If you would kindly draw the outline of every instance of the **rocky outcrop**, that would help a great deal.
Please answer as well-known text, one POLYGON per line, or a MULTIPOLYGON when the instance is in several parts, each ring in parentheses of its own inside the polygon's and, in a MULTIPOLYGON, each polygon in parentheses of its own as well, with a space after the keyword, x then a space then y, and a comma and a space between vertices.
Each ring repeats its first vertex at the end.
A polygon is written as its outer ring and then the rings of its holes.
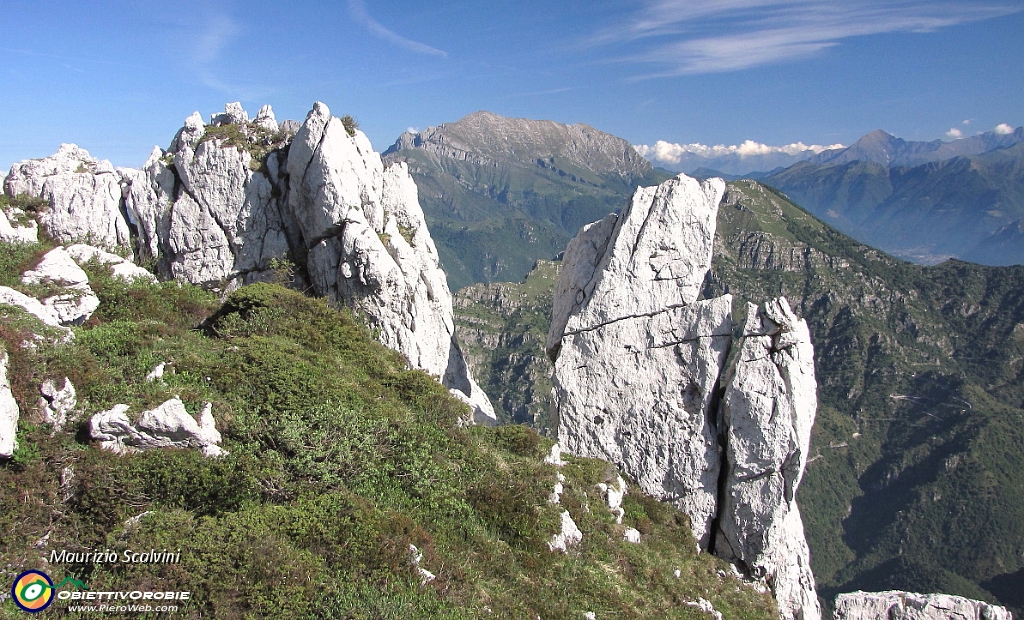
POLYGON ((79 325, 89 318, 99 306, 100 301, 89 285, 88 276, 63 247, 58 247, 46 253, 35 268, 25 272, 20 279, 23 285, 50 285, 62 287, 62 291, 43 299, 41 304, 51 309, 61 325, 79 325))
POLYGON ((41 384, 39 389, 41 396, 36 403, 44 422, 52 424, 55 431, 61 431, 69 421, 74 422, 78 414, 77 393, 73 384, 69 378, 65 377, 59 389, 53 380, 48 379, 41 384))
POLYGON ((200 449, 206 457, 215 457, 225 455, 225 451, 219 447, 221 436, 215 425, 210 402, 205 404, 197 420, 190 415, 180 399, 174 398, 151 410, 143 411, 137 424, 133 424, 127 414, 130 406, 121 404, 92 416, 89 426, 91 438, 100 442, 100 447, 121 454, 156 448, 189 448, 200 449))
POLYGON ((8 378, 8 369, 9 357, 6 351, 0 347, 0 458, 9 459, 18 447, 16 437, 18 422, 20 415, 19 406, 13 396, 8 378))
POLYGON ((712 257, 717 209, 726 185, 718 178, 701 183, 683 175, 655 187, 639 189, 623 212, 584 227, 566 248, 546 348, 555 365, 553 397, 560 445, 570 453, 609 460, 634 479, 644 492, 676 505, 688 514, 700 546, 738 564, 749 577, 765 581, 772 589, 784 619, 816 620, 820 615, 805 537, 794 498, 806 461, 816 404, 813 353, 806 324, 794 316, 784 298, 771 301, 762 308, 752 306, 729 374, 724 367, 733 343, 732 297, 698 300, 712 257))
MULTIPOLYGON (((0 286, 0 304, 19 307, 41 321, 44 325, 55 328, 61 328, 62 326, 59 318, 53 307, 45 305, 35 298, 8 287, 0 286)), ((67 330, 69 334, 71 330, 67 330)))
POLYGON ((840 594, 836 599, 835 620, 944 620, 953 619, 976 620, 1012 620, 1012 614, 1004 607, 962 597, 943 594, 930 594, 924 595, 899 591, 871 592, 858 592, 840 594))
POLYGON ((86 244, 74 244, 66 248, 67 253, 80 265, 91 261, 95 261, 110 268, 111 275, 128 281, 143 280, 154 282, 158 279, 150 272, 123 257, 86 244))
POLYGON ((122 210, 121 176, 108 161, 100 161, 90 156, 88 152, 73 144, 62 144, 56 154, 45 158, 21 162, 14 165, 4 182, 4 191, 9 196, 25 194, 47 200, 51 207, 39 214, 39 223, 55 239, 62 242, 85 241, 106 247, 129 246, 131 242, 130 226, 122 210))
POLYGON ((725 468, 714 551, 721 557, 742 565, 750 575, 768 578, 783 616, 797 618, 820 617, 803 525, 795 498, 808 456, 812 424, 816 413, 816 387, 812 347, 807 323, 795 316, 784 298, 766 303, 764 308, 748 305, 748 315, 721 402, 721 424, 725 439, 725 468))
POLYGON ((718 179, 701 184, 684 176, 656 188, 641 188, 620 216, 612 215, 583 229, 566 249, 547 344, 548 355, 555 361, 554 398, 560 444, 567 452, 606 459, 619 465, 648 494, 676 505, 690 514, 694 533, 704 547, 708 547, 717 501, 720 453, 715 426, 707 421, 715 417, 715 393, 732 334, 730 297, 697 302, 699 287, 710 262, 716 210, 725 185, 718 179))
POLYGON ((38 243, 38 226, 35 220, 29 219, 27 223, 21 224, 20 220, 26 219, 23 211, 16 209, 10 209, 9 213, 3 209, 0 209, 0 241, 10 243, 38 243))
POLYGON ((132 244, 138 259, 155 263, 159 277, 180 279, 224 292, 246 283, 276 279, 281 271, 290 271, 296 286, 354 308, 380 333, 381 342, 405 355, 413 366, 434 375, 458 397, 471 406, 477 423, 497 422, 488 398, 474 381, 455 337, 451 295, 419 205, 416 187, 403 163, 386 168, 364 134, 350 129, 324 105, 317 102, 297 132, 291 123, 278 124, 270 107, 265 105, 254 120, 235 102, 206 124, 198 112, 189 117, 166 151, 156 148, 141 170, 114 169, 74 146, 64 146, 54 157, 16 164, 4 185, 6 193, 45 197, 54 204, 41 223, 52 237, 63 240, 91 239, 96 248, 73 246, 76 258, 111 263, 116 275, 145 278, 129 261, 117 262, 99 249, 132 244), (99 221, 110 223, 110 231, 97 227, 99 221), (85 185, 96 189, 86 197, 85 185))

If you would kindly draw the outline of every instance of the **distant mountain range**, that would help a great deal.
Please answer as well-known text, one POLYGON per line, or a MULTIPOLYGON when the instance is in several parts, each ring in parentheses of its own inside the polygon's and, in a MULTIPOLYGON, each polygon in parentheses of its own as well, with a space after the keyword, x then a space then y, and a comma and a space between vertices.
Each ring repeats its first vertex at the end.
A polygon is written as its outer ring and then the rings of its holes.
POLYGON ((920 141, 907 141, 896 137, 882 130, 876 130, 868 133, 851 146, 839 149, 826 150, 807 159, 813 164, 844 164, 856 161, 877 163, 888 166, 913 166, 950 159, 956 157, 976 155, 1024 142, 1024 126, 1012 131, 1001 130, 987 132, 949 142, 938 140, 928 142, 920 141))
POLYGON ((656 169, 626 141, 583 124, 565 125, 549 121, 508 118, 481 111, 454 122, 403 135, 382 155, 386 164, 404 160, 419 188, 419 198, 453 290, 475 282, 520 281, 539 258, 551 258, 558 254, 580 227, 619 209, 625 196, 630 195, 637 185, 654 185, 672 175, 656 169))
POLYGON ((1024 127, 1010 132, 990 132, 951 142, 915 142, 903 140, 881 131, 871 132, 846 149, 825 152, 781 170, 755 177, 783 191, 792 199, 826 221, 859 240, 916 263, 933 264, 950 257, 991 265, 1024 264, 1024 248, 1021 221, 1024 216, 1024 127))

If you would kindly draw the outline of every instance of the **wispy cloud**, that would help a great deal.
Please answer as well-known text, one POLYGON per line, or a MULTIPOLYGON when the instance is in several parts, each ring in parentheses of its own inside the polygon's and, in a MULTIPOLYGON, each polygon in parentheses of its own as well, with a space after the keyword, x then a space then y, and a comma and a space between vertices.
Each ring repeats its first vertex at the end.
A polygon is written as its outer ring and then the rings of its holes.
POLYGON ((947 131, 945 135, 950 138, 955 139, 959 139, 963 137, 963 132, 959 128, 953 127, 947 131))
POLYGON ((649 0, 631 21, 595 35, 591 42, 600 45, 631 43, 641 46, 642 51, 629 57, 631 61, 659 65, 664 68, 642 77, 656 77, 729 71, 809 57, 852 37, 895 32, 930 32, 960 24, 1007 15, 1024 10, 1019 4, 956 1, 882 0, 649 0))
POLYGON ((369 15, 364 0, 349 0, 348 5, 350 15, 355 21, 375 36, 390 43, 416 53, 426 55, 447 58, 448 53, 444 51, 404 37, 385 27, 369 15))
POLYGON ((266 86, 240 83, 237 79, 226 80, 219 76, 226 72, 224 68, 225 59, 231 46, 242 36, 243 30, 235 20, 225 13, 211 10, 202 20, 202 26, 192 33, 193 45, 191 49, 191 63, 196 76, 202 85, 225 95, 229 100, 242 99, 261 99, 269 92, 266 86))
POLYGON ((205 64, 217 61, 226 47, 239 35, 240 29, 230 17, 222 15, 213 15, 204 20, 204 26, 198 33, 196 42, 192 50, 194 60, 198 63, 205 64))

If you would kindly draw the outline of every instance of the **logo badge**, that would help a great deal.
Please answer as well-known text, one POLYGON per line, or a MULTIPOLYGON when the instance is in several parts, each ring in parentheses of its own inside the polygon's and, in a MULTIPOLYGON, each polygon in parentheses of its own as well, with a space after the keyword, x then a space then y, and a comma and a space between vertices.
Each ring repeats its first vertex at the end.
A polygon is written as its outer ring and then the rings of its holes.
POLYGON ((11 592, 13 601, 23 610, 34 613, 44 610, 51 604, 54 597, 54 588, 52 580, 46 573, 36 570, 30 570, 20 574, 13 584, 11 592))

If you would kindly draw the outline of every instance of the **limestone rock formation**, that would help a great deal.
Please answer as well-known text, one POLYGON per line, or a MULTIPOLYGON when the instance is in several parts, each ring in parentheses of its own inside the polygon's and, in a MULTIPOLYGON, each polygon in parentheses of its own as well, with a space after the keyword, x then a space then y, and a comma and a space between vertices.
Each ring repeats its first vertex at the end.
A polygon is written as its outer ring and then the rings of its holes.
POLYGON ((206 457, 217 457, 227 453, 219 447, 221 436, 215 425, 211 403, 205 404, 198 421, 189 414, 180 398, 173 398, 151 410, 143 411, 137 424, 133 424, 127 415, 128 405, 119 404, 109 410, 95 414, 90 421, 90 438, 100 441, 100 447, 120 454, 155 448, 191 448, 200 449, 206 457))
POLYGON ((577 544, 582 541, 583 536, 581 531, 567 510, 561 514, 560 531, 552 537, 548 544, 549 550, 556 551, 567 552, 568 548, 577 544))
POLYGON ((566 249, 547 343, 548 355, 555 361, 554 396, 561 446, 570 453, 607 459, 631 475, 645 493, 675 504, 690 515, 695 536, 707 547, 715 513, 720 459, 716 428, 707 421, 715 416, 715 392, 732 335, 730 297, 697 302, 699 286, 710 263, 715 217, 725 184, 717 179, 702 184, 688 177, 678 177, 656 188, 641 188, 620 216, 611 216, 584 228, 566 249), (635 295, 638 304, 632 307, 629 295, 635 295), (693 242, 692 255, 683 239, 693 242), (693 239, 702 230, 703 238, 693 239))
POLYGON ((768 302, 763 309, 748 304, 748 316, 721 403, 721 423, 725 433, 726 469, 720 502, 715 554, 741 564, 751 575, 768 578, 784 617, 820 617, 807 544, 795 496, 805 468, 816 407, 816 388, 812 347, 806 322, 795 317, 784 298, 768 302))
POLYGON ((41 396, 37 403, 43 421, 52 424, 55 431, 60 431, 70 421, 74 421, 78 413, 77 393, 74 386, 69 378, 65 377, 59 389, 53 380, 48 379, 41 384, 39 389, 41 396))
POLYGON ((976 620, 1012 620, 1012 614, 1003 607, 962 597, 943 594, 929 594, 925 595, 900 591, 870 592, 858 592, 840 594, 836 599, 835 620, 942 620, 953 619, 976 620))
POLYGON ((0 208, 0 241, 10 243, 38 243, 38 226, 35 220, 30 220, 24 225, 20 225, 18 221, 24 219, 24 212, 18 209, 11 208, 10 213, 0 208))
POLYGON ((121 177, 108 161, 100 161, 90 156, 88 152, 72 144, 62 144, 56 154, 42 159, 24 161, 14 165, 4 182, 4 191, 9 196, 25 194, 46 199, 51 207, 40 214, 40 223, 50 236, 62 242, 86 241, 109 248, 131 245, 130 228, 122 209, 121 177))
POLYGON ((16 437, 17 427, 20 414, 19 406, 13 396, 8 378, 8 369, 9 357, 6 351, 0 348, 0 458, 10 458, 18 447, 16 437))
POLYGON ((50 327, 58 328, 62 327, 59 317, 53 307, 45 305, 38 300, 9 287, 0 286, 0 304, 15 306, 21 308, 38 319, 44 324, 50 327))
POLYGON ((100 302, 89 285, 87 275, 63 247, 57 247, 47 253, 35 268, 24 273, 21 278, 22 284, 49 284, 63 287, 64 291, 41 300, 43 305, 52 309, 61 325, 79 325, 89 318, 98 307, 100 302))
POLYGON ((67 253, 80 265, 94 260, 103 265, 110 267, 113 276, 130 281, 141 279, 152 282, 156 282, 156 277, 149 271, 120 256, 86 244, 74 244, 66 248, 67 253))
POLYGON ((131 244, 139 260, 155 262, 158 277, 180 279, 225 292, 246 283, 276 279, 283 265, 291 272, 297 286, 356 309, 380 334, 381 342, 407 356, 412 366, 434 375, 458 397, 471 406, 475 421, 492 425, 497 420, 489 400, 474 381, 455 338, 451 294, 417 199, 417 190, 404 164, 385 167, 363 133, 349 130, 323 103, 316 103, 299 129, 289 122, 278 124, 270 107, 264 106, 253 122, 239 103, 230 103, 206 125, 198 112, 188 118, 166 151, 156 148, 141 170, 119 169, 95 160, 79 148, 67 144, 53 157, 16 164, 4 185, 8 195, 23 193, 48 199, 54 204, 42 223, 51 236, 64 241, 89 239, 96 249, 74 246, 75 257, 113 263, 114 271, 127 277, 146 277, 128 262, 115 263, 98 249, 131 244))
POLYGON ((794 496, 804 469, 816 406, 813 353, 806 324, 792 313, 784 298, 750 309, 732 371, 725 377, 725 363, 733 342, 732 297, 697 300, 711 261, 717 210, 725 188, 720 178, 701 183, 683 175, 654 188, 639 188, 623 212, 586 226, 566 247, 546 349, 555 366, 553 396, 560 445, 570 453, 609 460, 634 479, 644 492, 676 505, 688 514, 700 546, 740 565, 748 576, 768 582, 786 619, 817 620, 820 616, 805 538, 794 496))

